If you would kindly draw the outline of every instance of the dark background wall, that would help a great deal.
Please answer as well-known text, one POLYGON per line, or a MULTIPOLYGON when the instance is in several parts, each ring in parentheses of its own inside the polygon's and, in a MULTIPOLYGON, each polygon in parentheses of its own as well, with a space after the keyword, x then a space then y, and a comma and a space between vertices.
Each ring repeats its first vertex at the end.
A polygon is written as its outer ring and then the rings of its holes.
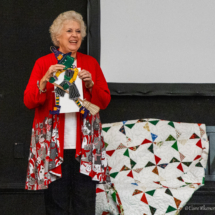
MULTIPOLYGON (((54 19, 62 12, 70 10, 74 10, 82 14, 86 23, 88 24, 87 13, 88 10, 87 5, 91 4, 91 8, 100 1, 74 0, 55 1, 9 0, 11 1, 2 0, 0 6, 1 14, 1 31, 0 36, 1 40, 1 59, 0 100, 0 148, 0 215, 31 215, 44 214, 43 192, 25 191, 24 189, 30 140, 34 111, 26 108, 23 103, 23 93, 27 84, 32 68, 37 58, 50 53, 51 40, 48 30, 54 19)), ((114 122, 131 119, 148 118, 156 118, 174 121, 200 123, 204 123, 211 126, 215 125, 214 119, 215 113, 215 98, 211 96, 121 96, 113 95, 111 102, 107 109, 101 111, 101 118, 103 123, 114 122)), ((205 204, 215 207, 215 185, 213 181, 206 181, 206 186, 197 191, 188 204, 201 205, 205 204)), ((84 53, 88 52, 98 57, 99 53, 99 40, 94 39, 99 36, 98 34, 99 22, 96 15, 90 20, 94 23, 98 21, 96 26, 92 27, 87 38, 83 41, 80 52, 84 53), (96 45, 93 49, 92 42, 89 46, 89 36, 96 45), (95 31, 97 36, 92 38, 95 31)), ((215 214, 215 211, 184 211, 180 214, 215 214)), ((211 165, 214 159, 212 156, 211 165)))

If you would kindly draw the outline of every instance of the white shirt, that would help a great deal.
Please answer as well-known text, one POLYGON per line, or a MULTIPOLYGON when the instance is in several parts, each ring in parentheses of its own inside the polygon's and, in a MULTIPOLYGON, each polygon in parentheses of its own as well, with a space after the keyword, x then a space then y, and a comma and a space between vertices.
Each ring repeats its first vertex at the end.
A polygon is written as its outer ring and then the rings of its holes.
MULTIPOLYGON (((76 112, 71 112, 73 113, 65 113, 65 120, 64 137, 64 149, 75 149, 76 147, 76 143, 77 121, 76 112)), ((77 61, 75 60, 73 64, 73 65, 77 66, 77 61)))

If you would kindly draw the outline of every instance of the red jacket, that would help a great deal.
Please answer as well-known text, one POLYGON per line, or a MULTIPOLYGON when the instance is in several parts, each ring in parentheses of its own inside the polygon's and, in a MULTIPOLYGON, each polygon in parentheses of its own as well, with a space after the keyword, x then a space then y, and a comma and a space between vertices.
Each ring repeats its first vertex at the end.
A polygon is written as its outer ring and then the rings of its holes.
MULTIPOLYGON (((47 92, 40 94, 39 90, 37 86, 37 81, 40 81, 45 74, 48 70, 51 65, 57 64, 57 61, 53 53, 52 53, 38 59, 35 64, 28 83, 24 93, 24 103, 28 109, 35 109, 35 114, 33 124, 34 130, 36 123, 41 123, 49 114, 49 110, 52 110, 55 104, 54 87, 51 83, 47 82, 46 88, 47 92)), ((93 57, 77 52, 77 67, 88 71, 91 73, 94 84, 91 94, 85 87, 85 85, 83 82, 83 94, 85 99, 98 106, 102 109, 105 109, 108 105, 111 98, 107 83, 104 76, 102 71, 97 61, 93 57)), ((63 157, 63 152, 64 134, 65 114, 59 114, 59 140, 61 144, 60 152, 58 152, 60 157, 63 157)), ((77 113, 77 124, 76 157, 81 154, 81 128, 80 113, 77 113)))

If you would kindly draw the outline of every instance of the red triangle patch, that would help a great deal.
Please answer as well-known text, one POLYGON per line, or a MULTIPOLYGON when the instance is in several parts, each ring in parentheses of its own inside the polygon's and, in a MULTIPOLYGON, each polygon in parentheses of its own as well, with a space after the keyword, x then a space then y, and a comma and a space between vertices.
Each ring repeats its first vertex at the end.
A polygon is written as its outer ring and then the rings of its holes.
POLYGON ((105 191, 99 188, 97 188, 96 191, 96 193, 104 192, 105 191))
POLYGON ((176 167, 183 172, 184 172, 183 168, 181 163, 176 167))
POLYGON ((197 155, 195 159, 193 160, 196 160, 202 157, 200 156, 202 155, 197 155))
POLYGON ((200 147, 201 148, 202 148, 202 144, 200 139, 196 144, 196 146, 200 147))
POLYGON ((201 126, 201 123, 199 123, 198 126, 201 126))
POLYGON ((111 171, 112 167, 108 166, 109 171, 111 171))
POLYGON ((141 199, 141 201, 147 204, 148 204, 148 203, 145 193, 144 193, 141 199))
POLYGON ((141 143, 141 145, 149 143, 151 143, 153 142, 147 139, 143 139, 145 140, 141 143))
POLYGON ((106 155, 107 153, 109 156, 113 156, 111 155, 116 151, 114 150, 109 150, 111 151, 106 151, 106 155))
POLYGON ((157 165, 160 161, 162 159, 160 158, 155 155, 154 154, 155 157, 155 161, 157 165))
POLYGON ((133 174, 131 170, 127 175, 128 177, 132 177, 133 179, 133 174))

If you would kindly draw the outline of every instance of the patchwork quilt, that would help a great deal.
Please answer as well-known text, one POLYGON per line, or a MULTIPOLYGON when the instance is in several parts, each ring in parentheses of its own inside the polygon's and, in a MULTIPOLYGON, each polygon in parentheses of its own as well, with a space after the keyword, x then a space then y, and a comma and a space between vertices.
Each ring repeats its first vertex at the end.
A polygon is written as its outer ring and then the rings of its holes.
POLYGON ((103 215, 107 214, 116 215, 121 214, 130 215, 177 215, 183 207, 192 196, 195 191, 204 185, 206 163, 208 158, 209 143, 206 134, 206 126, 203 124, 183 123, 154 119, 140 119, 107 124, 103 124, 102 128, 108 161, 109 183, 97 185, 96 194, 97 192, 96 203, 96 215, 103 215))

